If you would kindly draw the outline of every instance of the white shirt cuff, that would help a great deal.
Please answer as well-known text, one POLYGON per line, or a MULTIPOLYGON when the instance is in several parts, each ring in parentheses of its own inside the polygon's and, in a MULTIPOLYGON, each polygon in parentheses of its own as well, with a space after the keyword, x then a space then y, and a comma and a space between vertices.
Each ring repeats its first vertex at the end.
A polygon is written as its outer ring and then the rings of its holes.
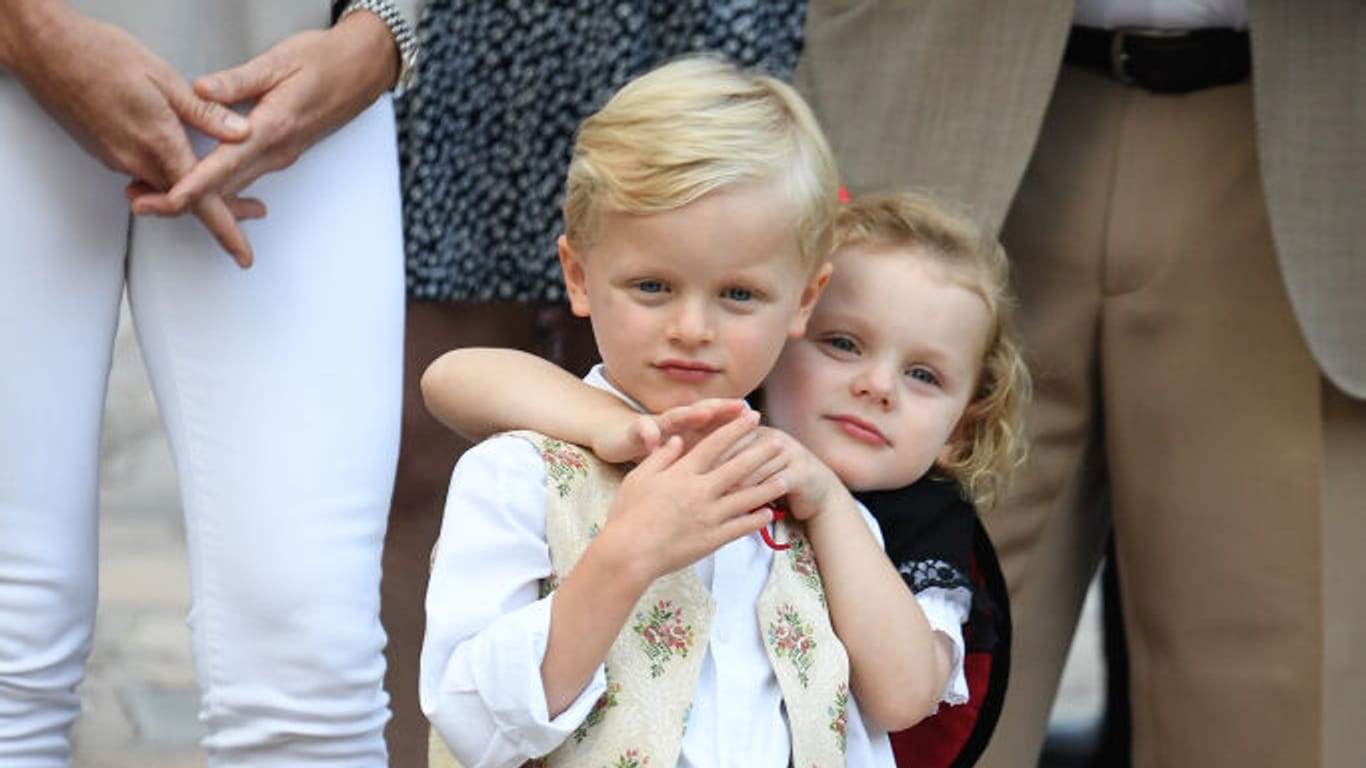
POLYGON ((562 744, 583 721, 606 688, 604 668, 600 665, 582 692, 566 710, 553 719, 549 717, 539 662, 544 659, 553 595, 503 615, 482 632, 459 645, 447 666, 441 685, 440 701, 450 704, 428 714, 432 722, 453 753, 468 768, 519 764, 527 759, 543 756, 562 744), (471 712, 472 706, 485 713, 482 718, 471 712), (487 722, 492 728, 476 727, 479 720, 487 722))
POLYGON ((940 697, 940 702, 955 705, 966 703, 970 698, 963 663, 965 647, 961 625, 967 620, 971 603, 971 591, 961 587, 949 589, 941 587, 929 587, 916 594, 916 598, 932 630, 948 638, 952 647, 952 661, 945 687, 940 697))

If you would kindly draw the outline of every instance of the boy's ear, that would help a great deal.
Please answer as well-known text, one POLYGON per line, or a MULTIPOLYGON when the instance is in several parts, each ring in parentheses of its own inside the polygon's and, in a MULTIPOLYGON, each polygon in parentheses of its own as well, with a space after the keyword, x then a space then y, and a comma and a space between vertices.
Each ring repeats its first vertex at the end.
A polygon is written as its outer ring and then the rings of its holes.
POLYGON ((834 268, 831 262, 825 261, 814 273, 803 288, 798 309, 789 325, 788 334, 789 338, 801 338, 805 333, 806 326, 817 301, 827 285, 834 268))
POLYGON ((580 317, 590 316, 589 305, 589 297, 586 282, 586 274, 581 256, 568 240, 566 235, 561 234, 557 240, 557 248, 567 293, 573 314, 580 317))

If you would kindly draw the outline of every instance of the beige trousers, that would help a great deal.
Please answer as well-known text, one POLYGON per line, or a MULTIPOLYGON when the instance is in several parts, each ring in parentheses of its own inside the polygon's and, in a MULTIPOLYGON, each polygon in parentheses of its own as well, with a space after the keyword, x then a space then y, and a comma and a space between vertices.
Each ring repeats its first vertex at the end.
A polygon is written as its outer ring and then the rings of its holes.
POLYGON ((1035 154, 1002 233, 1022 299, 1022 332, 1038 389, 1030 423, 1032 454, 1005 503, 986 518, 1011 585, 1016 646, 1004 714, 982 766, 1034 766, 1079 608, 1113 520, 1131 665, 1135 767, 1359 765, 1366 748, 1366 632, 1360 596, 1366 581, 1366 403, 1346 397, 1321 377, 1294 320, 1273 250, 1256 160, 1250 85, 1223 87, 1177 97, 1149 94, 1064 66, 1035 154))

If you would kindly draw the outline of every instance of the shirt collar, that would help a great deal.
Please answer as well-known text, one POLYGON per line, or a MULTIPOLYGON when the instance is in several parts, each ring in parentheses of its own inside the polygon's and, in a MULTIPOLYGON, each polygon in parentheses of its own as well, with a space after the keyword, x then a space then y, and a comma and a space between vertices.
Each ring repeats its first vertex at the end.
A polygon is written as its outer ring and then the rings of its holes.
POLYGON ((634 409, 643 413, 647 412, 646 408, 633 398, 623 392, 608 380, 605 374, 605 367, 603 363, 595 364, 583 380, 588 384, 607 391, 620 398, 634 409))

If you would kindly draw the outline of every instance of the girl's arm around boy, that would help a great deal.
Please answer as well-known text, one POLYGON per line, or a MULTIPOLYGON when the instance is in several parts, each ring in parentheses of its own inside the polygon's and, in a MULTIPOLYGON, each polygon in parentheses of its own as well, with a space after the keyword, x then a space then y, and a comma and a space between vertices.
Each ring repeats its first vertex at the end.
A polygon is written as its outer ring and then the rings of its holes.
POLYGON ((921 607, 887 557, 861 509, 836 475, 798 442, 780 430, 764 430, 784 445, 782 479, 788 487, 787 498, 792 514, 803 521, 819 567, 834 628, 850 659, 850 684, 861 711, 890 732, 908 728, 936 710, 952 670, 954 657, 951 640, 932 630, 921 607))

